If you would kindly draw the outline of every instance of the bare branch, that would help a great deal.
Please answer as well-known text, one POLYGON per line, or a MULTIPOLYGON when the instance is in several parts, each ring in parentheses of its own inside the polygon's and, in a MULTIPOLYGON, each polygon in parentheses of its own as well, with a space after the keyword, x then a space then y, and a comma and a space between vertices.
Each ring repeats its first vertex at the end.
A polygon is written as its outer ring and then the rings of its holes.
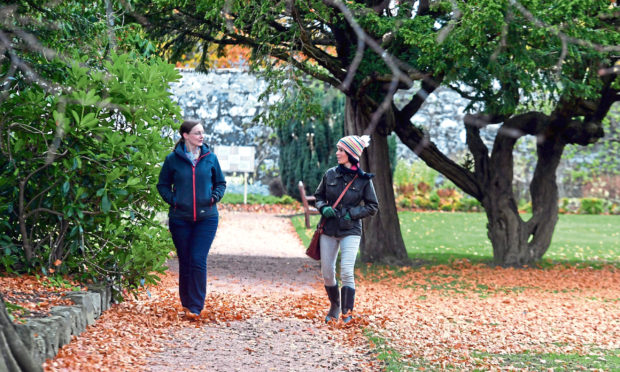
POLYGON ((598 75, 601 76, 610 75, 614 74, 615 75, 620 74, 620 65, 614 65, 614 66, 607 68, 602 68, 598 70, 598 75))
POLYGON ((452 6, 452 10, 454 15, 452 18, 453 18, 448 25, 448 26, 441 30, 438 36, 437 37, 438 42, 441 44, 452 30, 453 30, 456 25, 457 21, 461 18, 462 14, 455 0, 450 0, 452 6))
POLYGON ((64 214, 60 212, 56 211, 46 208, 37 208, 25 214, 24 216, 26 219, 33 215, 34 214, 42 212, 44 212, 52 214, 59 216, 64 217, 64 214))
POLYGON ((56 181, 51 184, 36 195, 30 199, 30 201, 26 205, 24 209, 24 210, 28 210, 29 209, 31 204, 35 201, 41 196, 45 194, 56 185, 58 184, 58 181, 56 181))
POLYGON ((464 125, 468 126, 480 128, 486 127, 487 125, 500 123, 504 121, 506 117, 502 115, 492 114, 479 113, 477 114, 469 114, 465 115, 464 120, 464 125))
POLYGON ((114 30, 114 14, 113 5, 111 0, 105 0, 106 12, 106 23, 109 42, 110 49, 115 50, 116 48, 116 38, 114 30))
MULTIPOLYGON (((507 22, 502 26, 500 43, 499 45, 494 52, 491 57, 491 61, 496 61, 498 56, 501 51, 507 47, 508 22, 507 22)), ((509 9, 506 16, 506 20, 509 20, 513 18, 513 14, 509 9)))
MULTIPOLYGON (((439 86, 439 82, 435 81, 435 79, 422 79, 422 85, 420 89, 410 101, 410 102, 401 109, 401 114, 406 118, 411 119, 419 109, 429 95, 439 86)), ((443 76, 439 79, 442 80, 443 76)))
POLYGON ((560 78, 562 69, 562 66, 566 58, 567 52, 567 41, 566 36, 562 34, 558 36, 560 37, 562 47, 560 56, 558 59, 556 66, 557 71, 556 72, 557 76, 555 77, 558 79, 560 78))
MULTIPOLYGON (((389 85, 391 90, 385 96, 391 98, 395 92, 399 82, 403 82, 408 87, 412 86, 413 82, 408 75, 401 71, 395 57, 390 54, 368 35, 364 31, 354 18, 350 10, 339 0, 322 0, 325 4, 333 7, 339 9, 357 36, 358 40, 358 48, 354 59, 348 69, 345 81, 350 84, 363 57, 363 44, 366 44, 381 57, 392 72, 393 78, 396 82, 389 85)), ((365 134, 372 134, 377 125, 379 119, 390 104, 381 104, 373 115, 365 134)), ((349 86, 345 85, 342 90, 349 91, 349 86)))
POLYGON ((432 168, 440 172, 447 177, 463 190, 477 199, 481 200, 483 195, 481 185, 472 172, 456 163, 447 157, 437 148, 435 144, 428 139, 428 135, 419 128, 413 125, 398 125, 394 130, 403 143, 410 148, 414 148, 417 155, 428 165, 432 168))

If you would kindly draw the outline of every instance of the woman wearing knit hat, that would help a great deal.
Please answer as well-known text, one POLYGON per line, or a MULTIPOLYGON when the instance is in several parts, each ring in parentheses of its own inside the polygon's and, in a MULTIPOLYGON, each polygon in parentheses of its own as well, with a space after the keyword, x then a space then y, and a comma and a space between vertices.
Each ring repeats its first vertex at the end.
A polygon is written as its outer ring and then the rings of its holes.
POLYGON ((360 244, 362 231, 361 219, 376 214, 378 207, 378 202, 371 179, 374 175, 361 170, 359 166, 359 160, 364 149, 369 145, 370 136, 345 136, 338 141, 336 154, 338 166, 328 169, 324 175, 315 193, 316 207, 320 211, 325 222, 320 240, 321 267, 325 288, 331 305, 325 321, 337 320, 341 312, 343 321, 347 324, 352 318, 355 295, 354 266, 360 244), (342 284, 342 291, 339 290, 335 269, 339 249, 340 251, 340 276, 342 284), (335 208, 332 207, 350 182, 351 185, 335 208))

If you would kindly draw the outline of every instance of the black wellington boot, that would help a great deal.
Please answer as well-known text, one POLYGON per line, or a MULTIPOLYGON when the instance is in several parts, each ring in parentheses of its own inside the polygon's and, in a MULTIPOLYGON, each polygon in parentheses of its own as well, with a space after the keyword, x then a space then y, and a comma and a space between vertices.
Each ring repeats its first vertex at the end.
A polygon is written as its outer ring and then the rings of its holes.
POLYGON ((337 284, 334 286, 325 286, 326 291, 331 305, 328 313, 324 321, 327 323, 332 320, 336 320, 337 321, 340 314, 340 292, 337 284))
POLYGON ((343 286, 341 291, 342 305, 342 319, 344 323, 348 323, 352 318, 352 311, 354 307, 355 293, 355 289, 347 286, 343 286))

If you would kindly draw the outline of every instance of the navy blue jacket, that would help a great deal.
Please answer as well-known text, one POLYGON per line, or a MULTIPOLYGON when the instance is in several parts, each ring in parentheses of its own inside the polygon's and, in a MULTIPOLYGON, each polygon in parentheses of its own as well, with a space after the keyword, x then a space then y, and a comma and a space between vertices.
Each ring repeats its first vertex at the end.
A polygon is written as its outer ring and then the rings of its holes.
POLYGON ((200 220, 218 215, 216 204, 222 199, 226 188, 226 182, 217 158, 206 145, 202 145, 199 159, 195 167, 185 153, 185 144, 181 143, 166 157, 160 172, 157 188, 164 201, 170 205, 169 218, 177 218, 192 221, 200 220))

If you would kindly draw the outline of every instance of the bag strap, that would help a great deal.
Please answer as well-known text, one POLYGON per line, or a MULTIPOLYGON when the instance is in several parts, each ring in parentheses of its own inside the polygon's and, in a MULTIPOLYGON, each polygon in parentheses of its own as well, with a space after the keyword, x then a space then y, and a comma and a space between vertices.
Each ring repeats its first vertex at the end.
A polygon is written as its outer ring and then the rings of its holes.
MULTIPOLYGON (((347 185, 341 193, 338 198, 333 205, 332 208, 334 208, 338 205, 342 198, 355 180, 358 176, 358 174, 355 174, 355 175, 353 178, 347 185)), ((321 218, 321 222, 319 228, 321 228, 324 226, 325 222, 325 221, 322 215, 321 218)))
POLYGON ((336 201, 333 205, 332 208, 335 208, 339 203, 346 192, 350 187, 354 181, 358 176, 358 174, 355 174, 354 178, 351 180, 342 192, 336 201))

